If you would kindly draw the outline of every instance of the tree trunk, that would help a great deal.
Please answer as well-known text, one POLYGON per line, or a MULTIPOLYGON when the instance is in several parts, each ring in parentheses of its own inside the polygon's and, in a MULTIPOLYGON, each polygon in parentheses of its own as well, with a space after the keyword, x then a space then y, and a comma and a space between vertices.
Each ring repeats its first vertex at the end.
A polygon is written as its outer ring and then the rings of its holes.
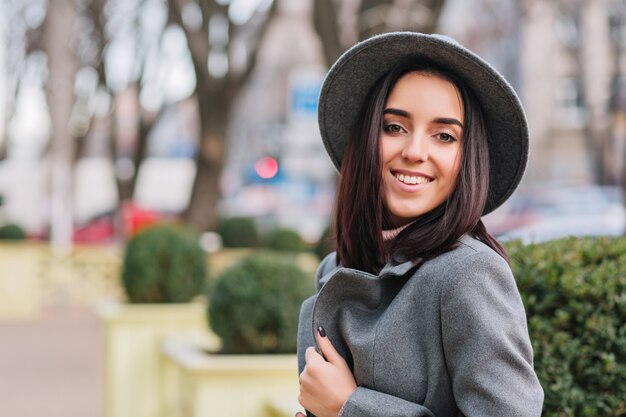
POLYGON ((47 86, 47 94, 51 120, 50 154, 51 158, 51 229, 50 238, 52 247, 55 251, 63 253, 68 251, 72 245, 73 220, 72 175, 74 148, 74 140, 69 131, 68 126, 74 102, 73 87, 74 80, 77 69, 77 62, 74 53, 75 34, 73 30, 76 24, 78 6, 75 2, 66 0, 49 0, 45 24, 44 46, 48 57, 49 75, 47 86))
POLYGON ((236 37, 234 23, 230 21, 228 30, 229 34, 225 44, 210 45, 209 26, 213 16, 227 16, 228 5, 220 2, 199 2, 202 15, 202 26, 198 28, 190 28, 184 25, 180 0, 168 0, 170 21, 181 27, 185 33, 196 75, 196 87, 195 91, 201 123, 201 135, 196 160, 196 173, 189 203, 184 215, 189 224, 200 232, 216 226, 217 217, 217 205, 220 197, 219 178, 224 164, 227 140, 227 132, 232 109, 232 105, 254 68, 260 48, 260 44, 277 9, 275 0, 255 30, 255 35, 249 47, 250 53, 245 68, 240 73, 231 68, 221 77, 207 71, 207 63, 210 51, 214 49, 231 54, 232 40, 236 37))
POLYGON ((219 181, 225 159, 228 123, 231 104, 226 98, 222 101, 218 100, 212 103, 205 98, 199 100, 201 119, 201 142, 198 149, 196 160, 196 173, 193 185, 189 204, 184 216, 186 221, 196 230, 200 232, 208 230, 216 226, 218 218, 217 207, 221 194, 219 187, 219 181))
MULTIPOLYGON (((221 158, 217 159, 217 153, 213 154, 210 150, 209 153, 201 152, 198 153, 198 158, 196 162, 197 170, 192 190, 190 202, 184 216, 187 222, 196 230, 201 232, 215 228, 218 218, 216 207, 220 197, 219 183, 219 179, 223 166, 221 158)), ((223 146, 224 138, 218 137, 218 133, 208 133, 209 138, 205 140, 205 144, 212 143, 205 148, 207 148, 223 146)))

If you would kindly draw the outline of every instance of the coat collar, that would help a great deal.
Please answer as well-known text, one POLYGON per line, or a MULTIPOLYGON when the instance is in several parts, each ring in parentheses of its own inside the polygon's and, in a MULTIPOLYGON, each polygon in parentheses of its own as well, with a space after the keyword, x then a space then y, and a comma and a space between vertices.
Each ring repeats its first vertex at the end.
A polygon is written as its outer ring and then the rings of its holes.
POLYGON ((321 287, 333 277, 342 273, 347 273, 359 275, 371 279, 385 279, 403 276, 423 262, 420 258, 416 261, 401 261, 397 263, 389 262, 383 267, 378 275, 371 274, 366 272, 350 268, 346 268, 340 265, 336 266, 322 277, 320 279, 319 283, 321 287))
POLYGON ((415 261, 401 261, 400 263, 388 262, 382 269, 379 274, 380 279, 384 279, 392 277, 403 276, 411 270, 422 263, 422 259, 419 259, 415 261))
MULTIPOLYGON (((340 265, 336 266, 332 269, 319 280, 320 288, 333 276, 339 272, 352 273, 365 276, 371 279, 385 279, 393 277, 397 277, 406 275, 410 271, 423 263, 422 259, 413 260, 400 259, 396 261, 391 261, 386 264, 377 275, 372 274, 358 270, 349 268, 345 268, 340 265)), ((459 238, 458 243, 465 244, 473 240, 467 233, 459 238)))

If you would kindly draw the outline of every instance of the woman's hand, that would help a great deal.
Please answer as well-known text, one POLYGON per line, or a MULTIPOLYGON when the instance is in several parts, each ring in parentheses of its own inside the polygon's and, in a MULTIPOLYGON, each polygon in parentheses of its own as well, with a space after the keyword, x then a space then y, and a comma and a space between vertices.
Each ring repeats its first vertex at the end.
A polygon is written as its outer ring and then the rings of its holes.
POLYGON ((305 355, 306 365, 300 376, 300 394, 298 400, 303 407, 319 417, 337 417, 344 404, 357 387, 355 380, 346 362, 335 349, 325 333, 324 329, 320 327, 316 336, 323 356, 317 353, 314 347, 307 348, 305 355))

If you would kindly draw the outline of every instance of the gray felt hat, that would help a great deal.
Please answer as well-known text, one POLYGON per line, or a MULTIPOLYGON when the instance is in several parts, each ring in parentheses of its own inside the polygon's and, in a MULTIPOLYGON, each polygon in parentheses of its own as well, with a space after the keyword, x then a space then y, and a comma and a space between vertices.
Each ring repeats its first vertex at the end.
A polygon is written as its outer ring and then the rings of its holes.
POLYGON ((318 104, 318 119, 322 138, 327 151, 335 167, 339 169, 353 124, 369 91, 379 78, 402 63, 425 61, 447 70, 456 76, 473 92, 480 104, 486 122, 490 159, 490 188, 487 203, 483 214, 487 214, 502 204, 513 192, 520 183, 528 161, 529 141, 528 128, 524 112, 516 93, 504 78, 485 61, 449 37, 409 32, 396 32, 375 36, 357 44, 344 53, 330 69, 323 83, 318 104))

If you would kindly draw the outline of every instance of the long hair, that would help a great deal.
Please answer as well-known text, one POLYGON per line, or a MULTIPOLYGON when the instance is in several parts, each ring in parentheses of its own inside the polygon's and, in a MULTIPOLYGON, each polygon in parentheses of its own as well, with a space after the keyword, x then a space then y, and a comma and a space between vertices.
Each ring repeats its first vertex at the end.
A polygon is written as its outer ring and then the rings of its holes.
POLYGON ((487 202, 489 186, 489 153, 484 119, 479 105, 472 92, 451 73, 428 63, 412 63, 398 67, 381 77, 369 92, 357 117, 343 157, 336 199, 334 226, 337 243, 337 261, 344 266, 377 274, 387 261, 402 259, 431 259, 456 247, 461 236, 467 233, 486 244, 508 261, 508 257, 504 249, 487 231, 480 218, 487 202), (464 128, 461 153, 462 160, 456 186, 450 196, 439 206, 420 217, 390 242, 385 242, 382 237, 382 229, 389 226, 383 201, 380 139, 385 104, 394 86, 401 77, 410 72, 426 73, 442 77, 455 85, 461 96, 464 109, 464 128))

